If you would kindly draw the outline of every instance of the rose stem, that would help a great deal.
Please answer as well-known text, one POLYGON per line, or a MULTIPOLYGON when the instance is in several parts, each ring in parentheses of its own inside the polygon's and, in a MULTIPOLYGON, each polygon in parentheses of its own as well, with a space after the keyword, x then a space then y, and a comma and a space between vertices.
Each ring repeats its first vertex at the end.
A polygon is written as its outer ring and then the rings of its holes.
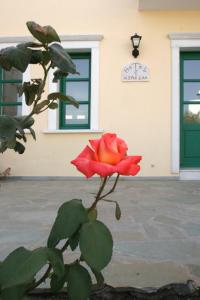
POLYGON ((36 288, 37 287, 46 280, 49 275, 49 272, 50 274, 52 267, 50 263, 46 271, 43 276, 28 289, 28 292, 36 288))
POLYGON ((100 200, 104 198, 108 195, 115 191, 116 186, 118 182, 120 174, 119 173, 116 177, 114 184, 110 191, 103 195, 99 197, 99 201, 100 200))
MULTIPOLYGON (((119 174, 118 174, 115 181, 113 186, 109 192, 102 196, 101 195, 105 187, 107 180, 108 176, 104 177, 103 181, 95 198, 95 200, 91 207, 90 206, 89 211, 90 211, 97 207, 96 206, 99 200, 103 199, 105 197, 113 192, 114 192, 115 189, 119 178, 119 174)), ((44 274, 29 290, 29 291, 39 286, 42 282, 46 280, 50 273, 52 268, 51 264, 49 264, 48 268, 44 274)), ((63 253, 67 248, 69 244, 69 241, 67 240, 63 247, 62 246, 61 250, 63 253)))
POLYGON ((91 207, 87 210, 90 211, 96 208, 96 206, 101 197, 101 195, 103 191, 107 181, 107 177, 108 176, 104 177, 104 179, 95 198, 95 200, 91 207))

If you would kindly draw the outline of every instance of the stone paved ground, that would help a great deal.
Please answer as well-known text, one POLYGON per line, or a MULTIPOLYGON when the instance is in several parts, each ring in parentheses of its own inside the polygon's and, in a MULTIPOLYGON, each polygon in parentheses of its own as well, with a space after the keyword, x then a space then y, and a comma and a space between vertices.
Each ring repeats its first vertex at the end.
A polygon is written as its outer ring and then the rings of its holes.
MULTIPOLYGON (((109 199, 118 200, 122 210, 122 217, 120 221, 115 220, 113 204, 107 203, 99 203, 99 218, 107 224, 113 233, 114 239, 114 253, 112 262, 104 272, 107 283, 117 286, 158 286, 172 282, 178 282, 193 278, 200 286, 200 182, 168 181, 144 181, 124 180, 119 182, 117 190, 109 199)), ((14 248, 24 246, 30 249, 44 245, 58 208, 60 204, 73 198, 82 198, 85 204, 89 206, 92 200, 93 194, 98 188, 98 181, 77 180, 47 181, 14 181, 9 180, 1 182, 0 191, 0 261, 14 248)), ((76 255, 69 254, 65 259, 70 261, 76 255)))

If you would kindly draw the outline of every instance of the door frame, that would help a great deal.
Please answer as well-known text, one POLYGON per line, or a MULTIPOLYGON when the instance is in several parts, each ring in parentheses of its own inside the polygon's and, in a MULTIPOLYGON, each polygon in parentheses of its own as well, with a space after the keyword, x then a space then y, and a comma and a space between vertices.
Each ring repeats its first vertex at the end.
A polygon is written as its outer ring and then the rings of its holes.
POLYGON ((200 33, 171 33, 167 35, 171 42, 171 172, 176 174, 180 174, 180 115, 180 51, 200 51, 200 33))

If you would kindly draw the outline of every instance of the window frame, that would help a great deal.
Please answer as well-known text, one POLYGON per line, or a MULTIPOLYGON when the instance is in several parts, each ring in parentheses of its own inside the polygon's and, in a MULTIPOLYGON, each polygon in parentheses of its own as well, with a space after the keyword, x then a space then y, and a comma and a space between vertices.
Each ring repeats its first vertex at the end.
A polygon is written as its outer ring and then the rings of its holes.
POLYGON ((74 53, 70 53, 72 59, 88 59, 89 61, 89 73, 87 78, 85 77, 81 77, 77 76, 77 78, 70 78, 66 77, 61 79, 59 84, 61 93, 70 95, 71 94, 66 91, 66 86, 67 82, 88 82, 88 100, 80 101, 76 99, 79 103, 81 105, 88 105, 88 120, 87 124, 66 124, 65 121, 65 108, 68 104, 63 103, 65 102, 60 102, 59 109, 59 128, 60 130, 65 129, 90 129, 91 106, 91 53, 89 52, 72 52, 74 53))
POLYGON ((22 77, 20 78, 22 79, 4 79, 3 76, 4 69, 0 67, 0 115, 3 115, 3 113, 1 113, 4 107, 16 106, 18 109, 18 107, 22 107, 22 99, 21 97, 21 101, 15 101, 4 102, 1 98, 4 85, 5 84, 22 84, 23 82, 23 73, 21 72, 22 77))
MULTIPOLYGON (((48 126, 44 133, 64 133, 87 132, 103 132, 99 127, 99 69, 100 47, 100 41, 104 38, 100 35, 94 36, 76 36, 70 37, 66 35, 66 41, 63 41, 61 36, 61 43, 63 48, 70 52, 76 52, 80 53, 91 52, 91 99, 90 129, 59 129, 59 110, 54 110, 48 109, 48 126), (82 38, 88 39, 83 42, 82 38)), ((51 69, 49 73, 49 83, 48 92, 50 93, 55 92, 59 92, 59 83, 53 83, 53 72, 56 71, 51 69)))
MULTIPOLYGON (((16 44, 22 43, 28 41, 30 41, 31 40, 26 38, 28 37, 0 37, 0 50, 4 49, 4 48, 13 46, 14 47, 18 45, 16 44), (8 40, 8 42, 3 42, 6 40, 8 40)), ((27 115, 29 112, 29 108, 26 104, 25 100, 25 96, 24 93, 23 93, 21 101, 22 105, 21 113, 22 117, 23 115, 27 115)), ((25 72, 23 73, 22 74, 22 83, 30 81, 30 66, 29 64, 25 72)))

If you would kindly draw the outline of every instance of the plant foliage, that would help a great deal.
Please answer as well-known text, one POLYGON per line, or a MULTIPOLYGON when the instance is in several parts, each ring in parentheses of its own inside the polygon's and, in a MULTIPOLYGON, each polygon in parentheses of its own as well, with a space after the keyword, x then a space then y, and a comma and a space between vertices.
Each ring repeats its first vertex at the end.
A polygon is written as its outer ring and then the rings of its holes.
POLYGON ((0 116, 0 152, 3 153, 8 149, 12 149, 20 154, 24 153, 25 149, 23 142, 27 142, 26 133, 26 128, 36 140, 36 136, 32 126, 34 123, 33 115, 39 114, 48 109, 57 109, 59 101, 78 107, 78 102, 73 97, 59 93, 53 93, 48 96, 47 99, 42 100, 42 98, 48 74, 50 69, 55 67, 57 68, 54 75, 55 81, 60 79, 61 76, 66 76, 70 73, 74 74, 77 73, 75 65, 66 51, 60 44, 60 39, 54 28, 48 25, 46 26, 42 26, 32 21, 27 22, 27 26, 31 34, 39 42, 30 42, 18 44, 16 47, 9 47, 5 48, 0 51, 0 67, 8 71, 14 68, 24 73, 30 64, 39 64, 42 68, 44 72, 44 78, 31 79, 29 82, 24 82, 19 91, 20 96, 24 94, 26 105, 31 107, 29 115, 21 117, 0 116))
MULTIPOLYGON (((110 191, 103 193, 108 179, 108 175, 102 176, 102 181, 98 192, 93 203, 89 208, 85 207, 80 199, 73 199, 62 204, 58 211, 56 218, 49 235, 46 247, 42 247, 31 251, 22 247, 18 248, 10 253, 0 265, 0 300, 24 300, 28 292, 38 286, 48 278, 50 278, 50 284, 53 291, 57 292, 64 287, 67 287, 69 299, 74 300, 88 300, 92 287, 91 273, 93 273, 96 279, 97 285, 101 285, 105 282, 101 271, 107 266, 111 259, 113 250, 113 241, 111 233, 105 224, 98 220, 97 204, 101 200, 115 203, 115 216, 118 221, 121 217, 121 213, 119 205, 116 201, 110 200, 106 200, 105 197, 114 191, 120 174, 118 174, 110 191), (70 251, 76 251, 78 257, 66 265, 62 256, 70 251), (46 272, 38 280, 39 275, 46 266, 46 272)), ((31 134, 35 140, 36 135, 32 127, 34 123, 34 115, 39 114, 48 109, 57 109, 59 101, 63 101, 68 104, 78 107, 78 103, 73 97, 59 93, 50 93, 46 99, 42 99, 46 81, 49 70, 54 67, 58 68, 54 73, 54 81, 58 81, 61 76, 66 76, 70 73, 77 73, 76 68, 70 57, 61 46, 59 37, 55 30, 50 26, 41 26, 35 22, 29 21, 26 25, 33 36, 39 42, 33 42, 23 43, 16 46, 3 49, 0 52, 0 66, 8 71, 14 68, 24 72, 29 64, 40 64, 44 71, 44 75, 43 79, 33 79, 29 82, 24 82, 19 91, 21 95, 24 94, 26 103, 31 109, 29 115, 20 117, 0 116, 0 152, 4 152, 8 149, 12 149, 21 154, 25 151, 26 133, 27 129, 31 134)), ((85 159, 81 162, 85 164, 85 159)), ((88 168, 89 164, 84 165, 88 168)))

